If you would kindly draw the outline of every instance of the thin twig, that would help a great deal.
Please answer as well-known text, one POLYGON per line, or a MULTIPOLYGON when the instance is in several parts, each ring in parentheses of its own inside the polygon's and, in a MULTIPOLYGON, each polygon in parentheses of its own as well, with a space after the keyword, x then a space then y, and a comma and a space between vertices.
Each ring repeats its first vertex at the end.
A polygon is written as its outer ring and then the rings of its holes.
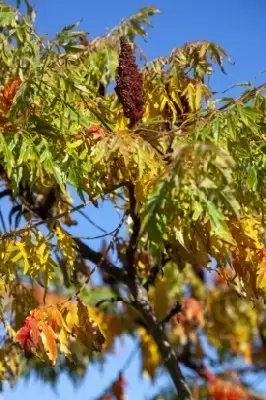
POLYGON ((2 226, 4 234, 8 233, 7 232, 5 221, 1 210, 0 208, 0 219, 2 226))
POLYGON ((172 317, 179 313, 182 309, 182 306, 180 302, 177 302, 176 304, 170 311, 166 316, 160 323, 163 325, 164 325, 170 321, 172 317))
POLYGON ((78 212, 87 220, 92 224, 90 225, 92 225, 100 231, 106 234, 107 234, 107 231, 94 222, 93 220, 82 211, 79 210, 78 212))
MULTIPOLYGON (((108 233, 108 232, 93 221, 92 221, 90 217, 86 215, 83 211, 79 210, 78 209, 78 213, 81 215, 87 220, 96 228, 100 231, 106 234, 108 233)), ((68 201, 61 199, 60 201, 65 204, 67 204, 67 205, 72 207, 72 204, 68 201)))
POLYGON ((99 307, 103 304, 109 302, 109 303, 113 303, 120 302, 128 304, 129 302, 126 300, 122 298, 118 297, 113 297, 111 298, 103 299, 99 301, 94 304, 94 307, 99 307))
POLYGON ((72 238, 74 239, 89 240, 93 240, 102 238, 113 235, 116 231, 117 229, 116 227, 113 231, 105 233, 104 234, 91 237, 89 236, 81 237, 83 236, 74 236, 73 234, 72 238))
POLYGON ((19 236, 26 232, 27 230, 38 227, 45 224, 49 224, 49 223, 59 219, 79 210, 83 208, 92 203, 91 199, 78 205, 69 210, 66 211, 59 214, 37 222, 33 224, 29 224, 27 227, 4 234, 0 236, 0 239, 4 239, 15 236, 19 236))
POLYGON ((135 356, 137 355, 141 348, 141 343, 139 342, 137 342, 135 346, 133 348, 125 362, 121 370, 120 369, 120 373, 123 372, 123 373, 128 369, 132 362, 135 356))
MULTIPOLYGON (((78 204, 80 205, 75 206, 68 210, 59 214, 37 222, 33 224, 29 224, 24 228, 10 232, 6 233, 7 234, 0 235, 0 241, 2 238, 2 240, 10 237, 19 236, 21 235, 28 230, 34 228, 44 225, 57 220, 68 215, 78 211, 83 208, 84 208, 88 205, 100 199, 102 197, 99 195, 93 198, 88 200, 85 202, 78 204)), ((110 189, 110 192, 114 191, 121 187, 125 185, 125 183, 123 182, 119 184, 110 189)), ((29 206, 29 211, 30 211, 35 214, 39 217, 36 213, 36 211, 32 210, 29 206)))
POLYGON ((77 290, 75 294, 70 297, 70 300, 74 298, 74 297, 78 297, 81 292, 86 286, 89 282, 91 277, 97 269, 101 267, 105 260, 117 237, 121 228, 125 221, 126 217, 127 217, 129 212, 127 211, 126 210, 118 226, 115 231, 113 236, 112 239, 109 244, 98 263, 94 267, 86 279, 83 285, 77 290))

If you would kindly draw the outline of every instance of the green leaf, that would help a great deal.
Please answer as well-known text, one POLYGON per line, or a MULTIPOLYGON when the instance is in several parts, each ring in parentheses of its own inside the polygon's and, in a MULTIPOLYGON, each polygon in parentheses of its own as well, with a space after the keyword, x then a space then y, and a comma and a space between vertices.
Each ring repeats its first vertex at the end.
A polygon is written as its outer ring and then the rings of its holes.
POLYGON ((78 147, 84 143, 84 140, 80 139, 72 143, 67 143, 68 148, 73 149, 78 147))
POLYGON ((256 191, 258 183, 258 179, 257 168, 253 165, 252 165, 249 171, 246 183, 248 188, 251 190, 256 191))
POLYGON ((202 204, 198 202, 194 202, 192 208, 193 212, 192 219, 193 221, 197 221, 203 213, 203 209, 202 204))
POLYGON ((235 116, 230 113, 229 112, 227 119, 227 126, 228 132, 232 140, 236 140, 237 138, 237 121, 235 117, 235 116))
POLYGON ((2 27, 6 27, 10 26, 12 27, 16 26, 17 18, 18 18, 17 13, 15 10, 8 6, 0 3, 0 26, 2 27))
POLYGON ((214 203, 213 203, 209 201, 207 203, 207 207, 208 215, 210 219, 211 226, 216 235, 228 242, 233 244, 235 242, 234 241, 230 233, 226 223, 223 216, 219 210, 217 208, 214 203))
POLYGON ((75 28, 79 26, 80 25, 80 21, 77 22, 69 25, 67 25, 62 29, 63 33, 65 31, 70 31, 75 28))

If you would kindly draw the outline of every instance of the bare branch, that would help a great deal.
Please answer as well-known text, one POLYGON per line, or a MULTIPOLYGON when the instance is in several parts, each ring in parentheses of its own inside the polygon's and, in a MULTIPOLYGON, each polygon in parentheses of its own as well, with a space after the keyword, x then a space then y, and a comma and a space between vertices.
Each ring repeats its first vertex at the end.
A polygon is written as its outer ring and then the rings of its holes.
MULTIPOLYGON (((77 245, 77 249, 78 249, 80 255, 83 259, 91 261, 95 265, 99 264, 102 257, 103 256, 101 252, 98 252, 94 250, 89 246, 83 242, 79 239, 74 239, 77 245)), ((112 276, 117 282, 125 283, 125 275, 126 277, 125 271, 121 268, 117 267, 109 261, 105 259, 104 260, 101 265, 101 269, 105 270, 108 274, 112 276)))

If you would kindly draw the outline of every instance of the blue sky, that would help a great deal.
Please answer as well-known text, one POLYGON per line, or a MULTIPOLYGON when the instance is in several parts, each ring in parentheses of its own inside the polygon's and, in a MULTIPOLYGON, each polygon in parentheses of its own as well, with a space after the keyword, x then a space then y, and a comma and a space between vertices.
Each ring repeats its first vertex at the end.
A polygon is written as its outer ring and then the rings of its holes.
MULTIPOLYGON (((101 34, 118 23, 122 18, 135 12, 140 8, 146 5, 156 6, 161 9, 161 13, 154 18, 154 28, 149 31, 149 41, 142 46, 149 58, 168 54, 173 47, 177 47, 188 41, 203 39, 214 41, 225 47, 235 64, 234 66, 227 65, 228 76, 218 74, 212 81, 212 88, 218 91, 226 89, 236 82, 252 81, 259 85, 266 76, 261 75, 262 70, 266 70, 266 53, 265 49, 266 37, 266 0, 225 0, 221 1, 207 0, 153 0, 151 4, 146 0, 138 0, 130 1, 114 0, 110 1, 104 0, 91 1, 85 0, 34 0, 37 11, 37 28, 42 33, 55 34, 64 26, 82 19, 82 28, 90 33, 92 37, 101 34)), ((120 346, 116 357, 110 357, 106 368, 103 373, 95 367, 89 368, 88 376, 78 389, 74 389, 64 376, 60 382, 56 394, 48 387, 32 379, 26 386, 23 381, 13 390, 7 389, 2 397, 6 400, 17 400, 24 397, 28 400, 43 399, 47 397, 51 400, 57 399, 68 400, 75 398, 79 400, 93 400, 117 376, 117 372, 126 359, 134 344, 128 339, 124 347, 120 346)), ((145 400, 151 393, 151 385, 140 377, 138 356, 128 369, 126 376, 128 383, 128 400, 145 400)), ((115 212, 108 207, 95 211, 95 208, 88 208, 85 212, 108 230, 116 227, 118 218, 115 212)), ((93 228, 86 226, 84 219, 78 233, 87 236, 95 233, 93 228)), ((165 382, 164 378, 161 383, 165 382)))

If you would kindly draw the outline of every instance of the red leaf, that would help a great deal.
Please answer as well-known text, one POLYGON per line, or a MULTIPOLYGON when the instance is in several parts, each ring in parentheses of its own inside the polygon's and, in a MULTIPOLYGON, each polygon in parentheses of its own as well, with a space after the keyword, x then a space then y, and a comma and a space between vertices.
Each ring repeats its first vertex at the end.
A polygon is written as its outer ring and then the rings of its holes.
POLYGON ((93 140, 97 141, 104 138, 107 134, 100 126, 96 125, 91 125, 88 129, 88 131, 91 135, 93 139, 93 140))
POLYGON ((1 97, 3 102, 8 109, 12 106, 13 102, 13 100, 19 87, 21 83, 21 81, 19 78, 12 81, 12 82, 5 85, 1 92, 1 97))
POLYGON ((39 339, 40 335, 39 331, 38 324, 34 316, 30 316, 26 318, 24 325, 18 332, 15 339, 18 342, 25 353, 32 353, 33 350, 36 349, 39 343, 39 339))
POLYGON ((116 400, 124 400, 125 398, 124 390, 126 385, 126 382, 124 378, 122 373, 120 373, 117 381, 113 383, 112 388, 112 394, 115 396, 116 400))

